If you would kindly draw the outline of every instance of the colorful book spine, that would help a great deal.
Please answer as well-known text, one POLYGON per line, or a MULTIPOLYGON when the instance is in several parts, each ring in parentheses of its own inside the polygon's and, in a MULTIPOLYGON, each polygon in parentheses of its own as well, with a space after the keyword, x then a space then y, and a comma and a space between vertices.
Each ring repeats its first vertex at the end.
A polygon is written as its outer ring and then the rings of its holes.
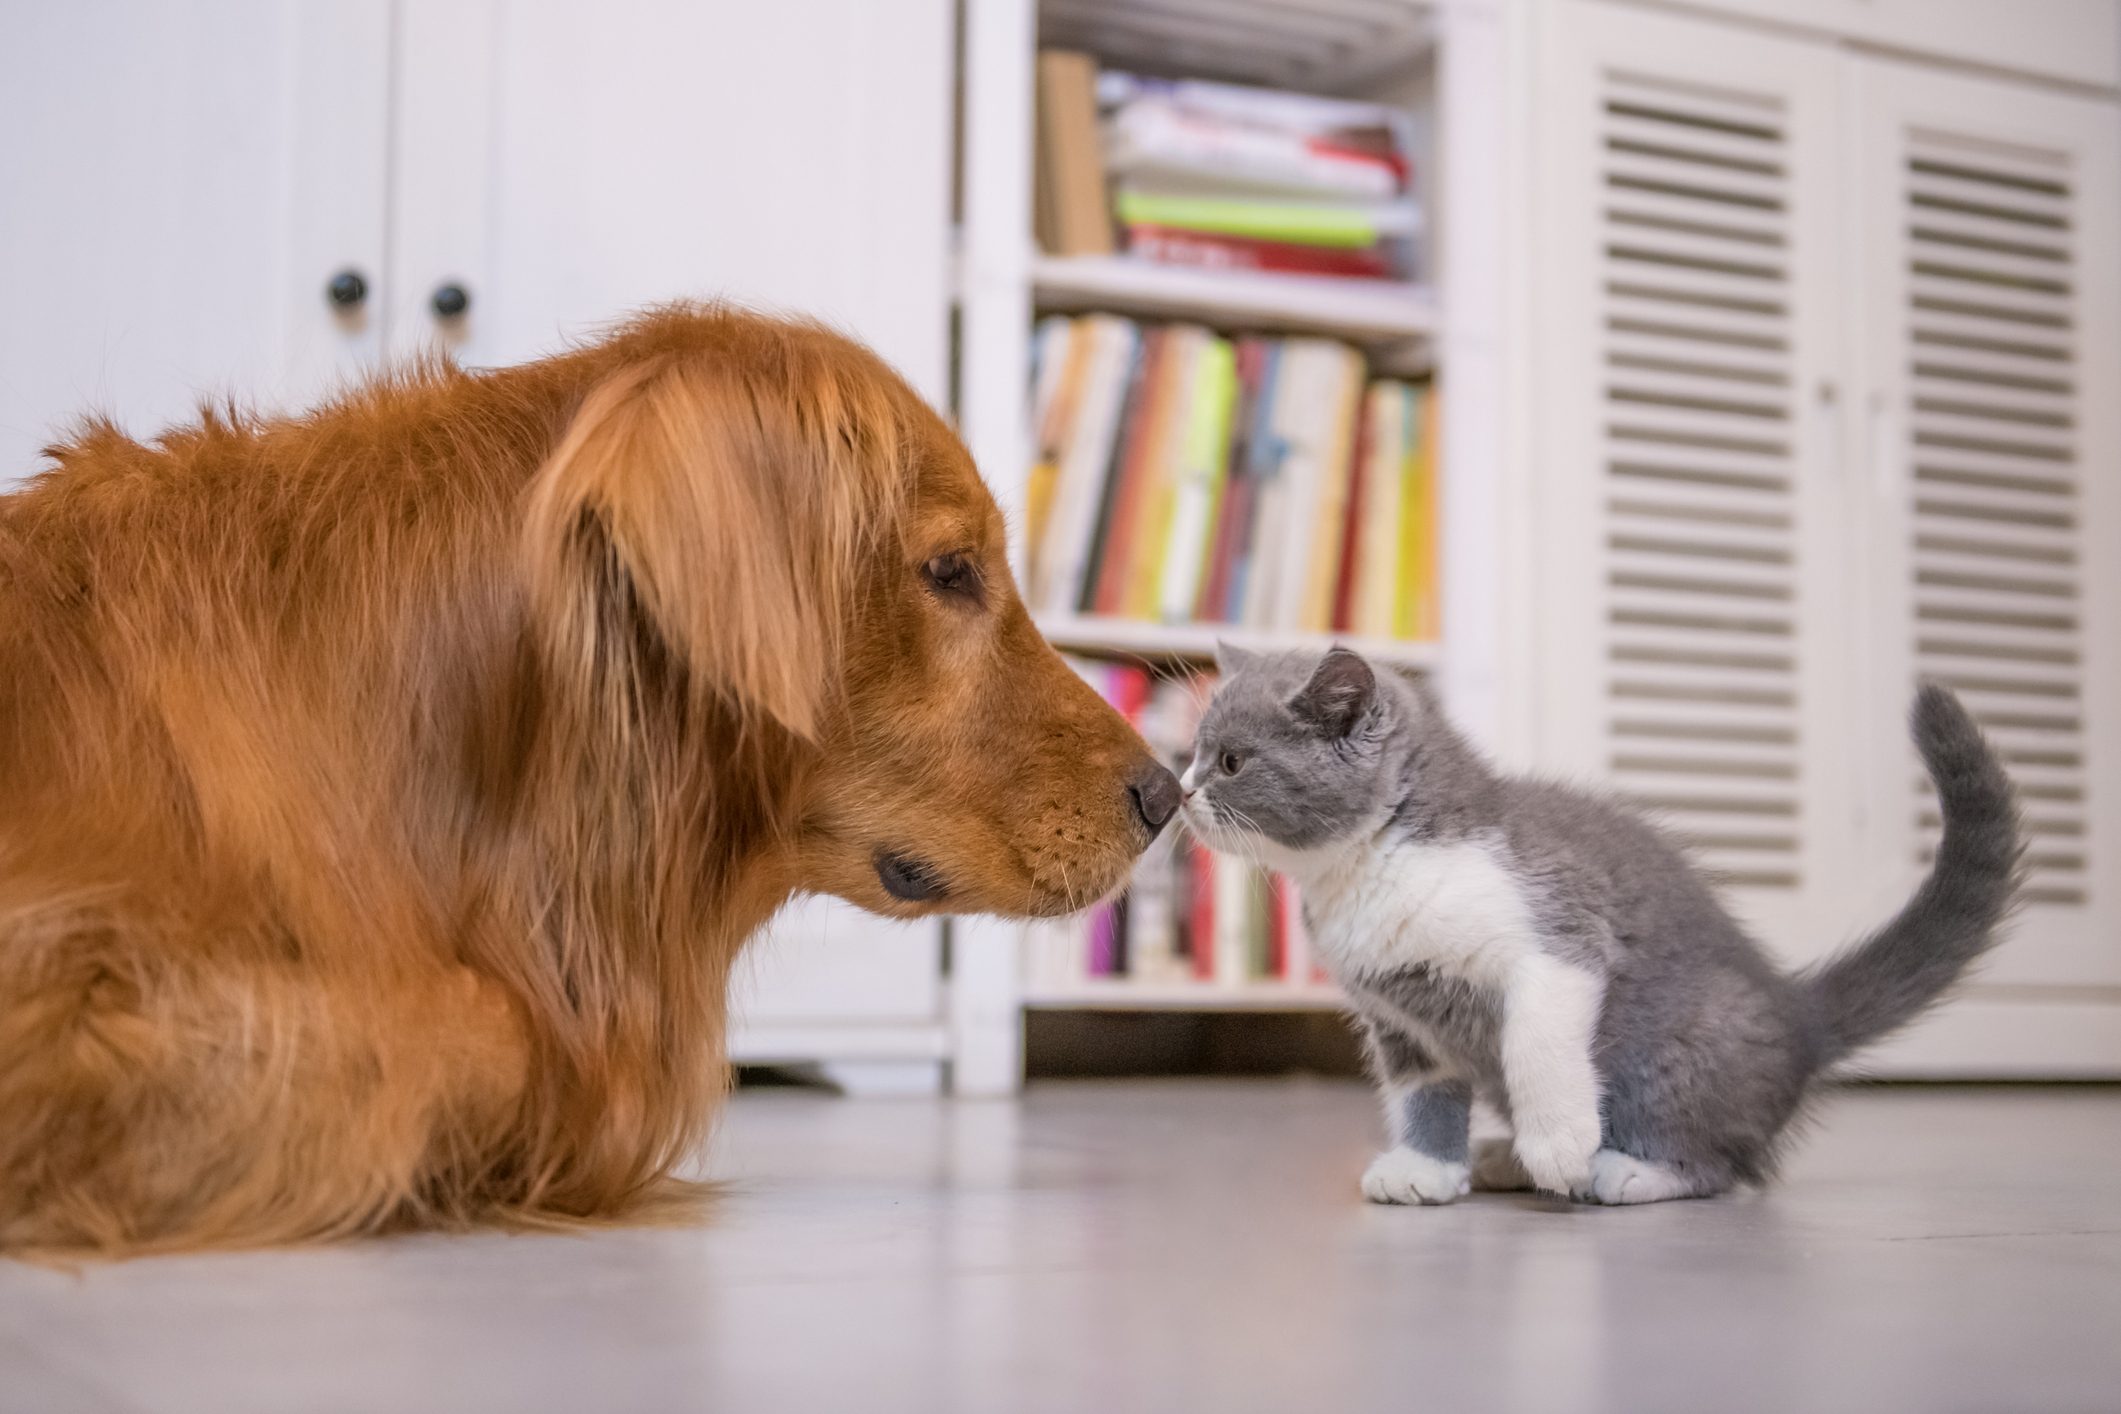
POLYGON ((1350 614, 1349 631, 1368 636, 1387 637, 1395 632, 1395 602, 1399 594, 1403 445, 1409 427, 1405 384, 1381 381, 1371 386, 1366 398, 1369 441, 1366 458, 1364 511, 1357 532, 1356 602, 1350 614))
POLYGON ((1332 340, 1249 337, 1232 344, 1195 325, 1143 329, 1108 315, 1041 323, 1034 376, 1035 452, 1028 498, 1032 553, 1026 598, 1041 613, 1082 612, 1164 622, 1221 622, 1265 630, 1433 640, 1439 632, 1437 400, 1434 387, 1365 379, 1361 354, 1332 340))
POLYGON ((1113 458, 1098 490, 1098 508, 1084 572, 1084 587, 1076 606, 1086 611, 1093 610, 1101 575, 1124 575, 1124 565, 1111 562, 1123 559, 1123 503, 1145 440, 1154 405, 1153 391, 1165 331, 1156 328, 1143 335, 1138 355, 1133 361, 1122 407, 1113 458))
POLYGON ((1218 893, 1216 885, 1218 862, 1215 856, 1203 846, 1196 844, 1190 848, 1191 872, 1190 945, 1193 976, 1197 981, 1212 982, 1216 976, 1218 928, 1216 910, 1218 893))
POLYGON ((1174 326, 1170 331, 1171 379, 1160 412, 1161 432, 1153 455, 1145 469, 1137 531, 1117 611, 1131 618, 1155 618, 1159 585, 1170 547, 1171 531, 1190 429, 1199 396, 1202 354, 1214 336, 1197 326, 1174 326))
POLYGON ((1418 223, 1411 206, 1271 200, 1253 197, 1181 195, 1129 190, 1120 192, 1115 201, 1116 214, 1123 226, 1155 226, 1279 243, 1362 250, 1371 249, 1386 239, 1411 235, 1418 223))
POLYGON ((1416 640, 1434 639, 1438 631, 1437 581, 1435 560, 1437 514, 1434 458, 1437 416, 1433 387, 1418 391, 1407 389, 1408 405, 1416 425, 1405 443, 1400 544, 1401 583, 1393 628, 1397 637, 1416 640))
POLYGON ((1092 591, 1084 607, 1098 613, 1119 613, 1125 601, 1144 488, 1153 465, 1161 455, 1166 431, 1163 415, 1180 369, 1169 329, 1155 329, 1146 336, 1142 375, 1134 391, 1135 406, 1130 407, 1126 449, 1112 487, 1107 489, 1113 506, 1105 533, 1106 539, 1092 591))
POLYGON ((1171 622, 1190 619, 1203 582, 1214 514, 1228 468, 1230 430, 1237 388, 1234 349, 1227 341, 1212 338, 1202 347, 1197 378, 1192 393, 1189 422, 1178 474, 1166 552, 1153 607, 1155 616, 1171 622))

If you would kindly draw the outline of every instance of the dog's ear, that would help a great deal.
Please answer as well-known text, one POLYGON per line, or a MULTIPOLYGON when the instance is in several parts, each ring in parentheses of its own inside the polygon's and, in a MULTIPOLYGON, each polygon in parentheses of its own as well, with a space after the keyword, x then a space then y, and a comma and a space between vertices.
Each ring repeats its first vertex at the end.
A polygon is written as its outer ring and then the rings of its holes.
POLYGON ((814 737, 838 677, 843 633, 856 592, 860 556, 882 531, 883 506, 897 482, 893 425, 881 395, 794 350, 776 368, 752 370, 672 359, 615 373, 589 394, 531 488, 524 544, 534 603, 562 669, 591 676, 620 656, 638 654, 643 627, 670 651, 693 685, 749 715, 766 717, 799 736, 814 737))

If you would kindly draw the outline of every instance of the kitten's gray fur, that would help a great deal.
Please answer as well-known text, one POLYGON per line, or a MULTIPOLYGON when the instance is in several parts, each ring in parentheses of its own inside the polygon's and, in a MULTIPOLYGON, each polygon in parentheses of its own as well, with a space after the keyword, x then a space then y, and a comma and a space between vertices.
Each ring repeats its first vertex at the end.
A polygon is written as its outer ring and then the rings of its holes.
MULTIPOLYGON (((1932 874, 1893 921, 1822 966, 1791 976, 1776 969, 1670 841, 1615 801, 1559 784, 1499 776, 1449 723, 1423 689, 1338 648, 1327 654, 1228 655, 1225 681, 1204 717, 1187 781, 1186 817, 1209 844, 1314 873, 1359 850, 1420 863, 1467 857, 1498 861, 1527 908, 1539 954, 1596 978, 1597 1160, 1619 1166, 1613 1182, 1570 1179, 1579 1196, 1615 1202, 1710 1194, 1771 1177, 1782 1139, 1822 1070, 1933 1006, 1991 944, 2015 892, 2021 842, 2011 789, 1999 762, 1962 706, 1942 687, 1923 688, 1911 714, 1915 740, 1941 795, 1945 832, 1932 874), (1478 854, 1420 848, 1476 841, 1478 854), (1654 1165, 1648 1185, 1624 1180, 1654 1165)), ((1444 1174, 1386 1187, 1385 1201, 1448 1201, 1464 1188, 1466 1088, 1510 1114, 1501 1055, 1505 991, 1420 957, 1418 944, 1395 968, 1336 971, 1365 1030, 1400 1159, 1444 1174)), ((1305 911, 1315 934, 1349 921, 1317 915, 1308 889, 1305 911)))

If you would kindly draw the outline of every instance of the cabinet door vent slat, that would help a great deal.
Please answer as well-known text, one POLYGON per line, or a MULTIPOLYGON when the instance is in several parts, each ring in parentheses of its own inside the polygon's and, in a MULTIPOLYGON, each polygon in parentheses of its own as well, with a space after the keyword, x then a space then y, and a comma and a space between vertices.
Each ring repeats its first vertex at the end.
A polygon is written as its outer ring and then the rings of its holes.
MULTIPOLYGON (((1787 894, 1803 887, 1806 786, 1796 594, 1802 571, 1796 490, 1801 452, 1790 355, 1794 340, 1790 148, 1780 99, 1609 71, 1603 78, 1597 278, 1605 296, 1602 360, 1606 765, 1622 794, 1647 808, 1725 886, 1787 894)), ((1973 285, 1979 298, 2017 303, 2027 292, 1973 285)))
MULTIPOLYGON (((2083 724, 2084 660, 2079 604, 2083 578, 2078 430, 2082 421, 2076 365, 2075 191, 2066 161, 1964 144, 1933 134, 1910 134, 1906 158, 1908 317, 1915 341, 1907 374, 1912 473, 1913 662, 1919 675, 1959 689, 2002 752, 2027 811, 2029 898, 2051 906, 2083 907, 2095 885, 2082 848, 2065 847, 2086 837, 2089 785, 2083 724)), ((1919 862, 1931 859, 1940 827, 1933 790, 1918 770, 1910 773, 1919 862)))

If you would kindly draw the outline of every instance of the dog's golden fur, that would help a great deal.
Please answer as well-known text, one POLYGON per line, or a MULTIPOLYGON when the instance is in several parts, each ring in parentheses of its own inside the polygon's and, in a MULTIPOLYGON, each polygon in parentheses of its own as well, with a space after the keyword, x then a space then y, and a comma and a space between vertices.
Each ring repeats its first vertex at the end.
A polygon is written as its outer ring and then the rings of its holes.
POLYGON ((705 1130, 720 1098, 725 984, 738 947, 793 891, 828 891, 880 911, 1062 912, 1114 887, 1147 838, 1125 790, 1144 748, 1038 637, 1009 582, 999 515, 956 438, 880 361, 829 332, 730 311, 681 307, 641 317, 596 346, 477 376, 436 363, 379 381, 302 418, 258 421, 225 411, 145 445, 90 422, 24 491, 0 499, 0 1250, 134 1251, 313 1239, 402 1226, 596 1219, 636 1213, 705 1130), (878 878, 885 853, 908 857, 944 891, 933 903, 901 903, 878 878))

